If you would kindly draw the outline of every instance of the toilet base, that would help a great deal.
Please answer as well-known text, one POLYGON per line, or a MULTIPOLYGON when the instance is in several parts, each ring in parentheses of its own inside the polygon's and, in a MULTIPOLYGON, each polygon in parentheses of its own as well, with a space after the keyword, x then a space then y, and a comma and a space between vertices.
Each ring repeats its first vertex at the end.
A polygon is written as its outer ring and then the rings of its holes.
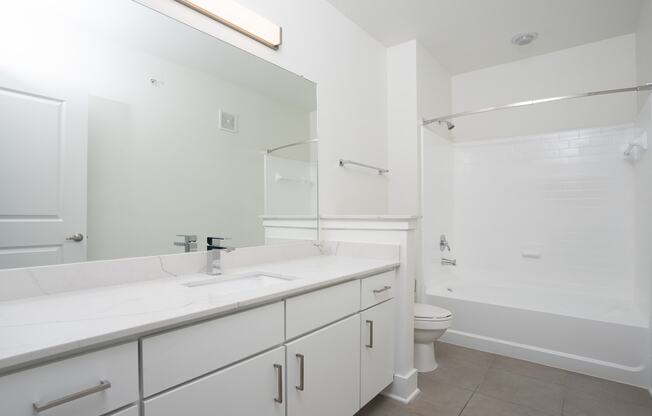
POLYGON ((420 372, 429 372, 433 371, 437 369, 438 365, 436 361, 435 354, 434 342, 427 343, 414 343, 414 364, 416 369, 420 372))

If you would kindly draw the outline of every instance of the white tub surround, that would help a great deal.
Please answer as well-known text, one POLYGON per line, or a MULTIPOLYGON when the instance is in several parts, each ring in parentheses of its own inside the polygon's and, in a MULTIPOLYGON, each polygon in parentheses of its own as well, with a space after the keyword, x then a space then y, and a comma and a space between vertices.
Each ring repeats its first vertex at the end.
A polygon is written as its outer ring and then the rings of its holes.
POLYGON ((395 289, 396 315, 395 368, 394 383, 383 393, 387 396, 406 403, 418 395, 417 377, 418 373, 414 367, 413 356, 414 325, 413 318, 414 292, 417 269, 416 257, 418 248, 416 234, 419 217, 410 215, 321 215, 320 220, 320 237, 325 240, 393 244, 400 245, 400 266, 397 272, 396 291, 395 289))
POLYGON ((223 277, 253 273, 258 273, 290 279, 246 291, 226 293, 217 285, 187 287, 182 284, 209 278, 203 271, 206 253, 202 252, 184 254, 0 271, 0 340, 0 373, 7 373, 33 364, 105 345, 129 341, 153 332, 231 313, 280 300, 303 293, 395 269, 399 264, 399 247, 383 245, 339 243, 300 244, 246 248, 223 254, 223 277))

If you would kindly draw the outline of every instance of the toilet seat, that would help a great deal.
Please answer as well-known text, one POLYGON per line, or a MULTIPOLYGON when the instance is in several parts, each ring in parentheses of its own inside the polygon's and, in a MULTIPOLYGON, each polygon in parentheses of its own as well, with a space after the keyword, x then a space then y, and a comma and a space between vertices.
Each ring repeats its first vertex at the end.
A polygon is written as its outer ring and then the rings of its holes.
POLYGON ((452 316, 451 312, 443 308, 432 305, 415 303, 414 308, 414 328, 424 330, 432 330, 445 329, 450 327, 452 316))

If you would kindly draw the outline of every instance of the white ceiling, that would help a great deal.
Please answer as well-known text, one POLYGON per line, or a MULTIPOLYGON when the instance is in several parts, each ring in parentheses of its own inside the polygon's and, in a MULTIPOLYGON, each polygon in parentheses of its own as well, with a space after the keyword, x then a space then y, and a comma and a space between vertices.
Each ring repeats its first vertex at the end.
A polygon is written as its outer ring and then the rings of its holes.
POLYGON ((387 47, 416 39, 453 74, 465 72, 571 47, 634 32, 642 0, 327 0, 334 6, 387 47), (528 31, 538 31, 541 37, 531 45, 520 47, 512 45, 510 41, 514 34, 528 31))

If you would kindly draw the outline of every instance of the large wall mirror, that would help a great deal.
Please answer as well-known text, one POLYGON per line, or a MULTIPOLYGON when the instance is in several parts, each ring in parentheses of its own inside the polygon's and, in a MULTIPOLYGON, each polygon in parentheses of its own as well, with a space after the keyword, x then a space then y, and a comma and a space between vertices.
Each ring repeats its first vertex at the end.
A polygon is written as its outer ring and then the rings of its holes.
POLYGON ((7 268, 185 252, 184 235, 197 235, 197 250, 204 250, 206 236, 231 237, 227 245, 238 247, 288 241, 265 237, 265 217, 315 219, 300 238, 317 239, 317 175, 316 88, 313 83, 130 0, 43 0, 2 2, 0 6, 0 236, 0 268, 7 268))

